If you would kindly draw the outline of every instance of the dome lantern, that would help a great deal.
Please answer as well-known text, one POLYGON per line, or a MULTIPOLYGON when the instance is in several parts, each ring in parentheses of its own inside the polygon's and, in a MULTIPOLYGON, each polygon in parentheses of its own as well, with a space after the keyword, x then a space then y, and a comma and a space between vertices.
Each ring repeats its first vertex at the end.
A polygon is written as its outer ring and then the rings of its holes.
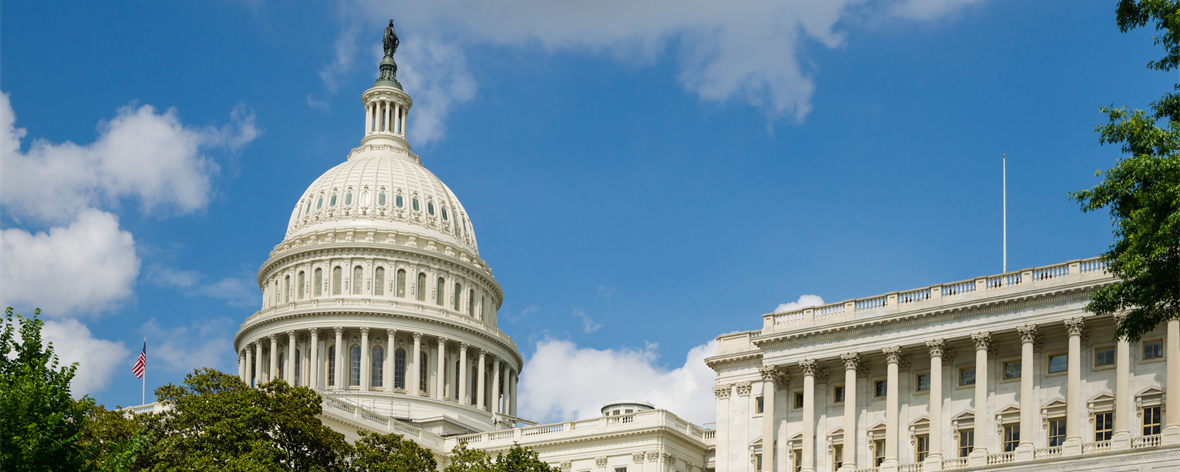
POLYGON ((392 21, 387 29, 384 42, 385 54, 379 65, 379 76, 371 88, 362 93, 362 102, 365 108, 365 134, 361 141, 361 145, 387 145, 410 151, 410 145, 407 140, 407 128, 406 123, 412 100, 402 89, 400 82, 396 78, 397 66, 393 56, 399 43, 392 21))

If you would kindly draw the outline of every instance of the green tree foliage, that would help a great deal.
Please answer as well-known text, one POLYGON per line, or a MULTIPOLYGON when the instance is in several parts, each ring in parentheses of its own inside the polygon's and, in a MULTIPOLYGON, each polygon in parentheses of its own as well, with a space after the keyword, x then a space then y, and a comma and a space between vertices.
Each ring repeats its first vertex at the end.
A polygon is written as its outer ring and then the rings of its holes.
POLYGON ((148 444, 150 439, 139 420, 147 419, 148 416, 134 416, 118 409, 109 411, 102 405, 93 405, 87 413, 88 419, 79 443, 88 453, 83 462, 83 470, 102 471, 124 471, 136 469, 137 459, 148 444))
POLYGON ((513 447, 505 454, 498 455, 494 460, 484 451, 467 448, 466 443, 462 443, 453 449, 452 453, 451 464, 445 468, 443 472, 558 472, 559 469, 555 468, 540 460, 537 452, 514 443, 513 447))
POLYGON ((381 435, 377 434, 361 433, 361 439, 356 442, 352 462, 352 469, 357 472, 434 472, 438 466, 433 453, 412 441, 405 439, 401 435, 393 434, 381 435))
POLYGON ((79 441, 87 421, 86 413, 94 402, 87 397, 75 402, 70 396, 70 384, 78 365, 60 366, 51 343, 44 346, 41 335, 42 321, 37 318, 41 310, 36 310, 33 319, 14 314, 10 306, 6 311, 0 338, 0 471, 28 471, 79 470, 83 468, 84 452, 79 441))
MULTIPOLYGON (((1071 194, 1085 212, 1109 209, 1114 226, 1115 240, 1102 258, 1119 281, 1096 291, 1086 309, 1097 314, 1109 314, 1126 311, 1128 317, 1120 324, 1116 336, 1126 336, 1136 341, 1164 321, 1180 318, 1180 152, 1180 94, 1170 92, 1152 104, 1150 113, 1139 110, 1129 111, 1125 108, 1104 107, 1100 110, 1108 116, 1110 123, 1096 127, 1102 144, 1120 144, 1124 155, 1113 168, 1098 173, 1104 180, 1093 188, 1071 194)), ((1164 46, 1166 54, 1162 59, 1149 62, 1148 67, 1160 71, 1170 71, 1180 66, 1180 0, 1120 0, 1116 9, 1117 22, 1122 33, 1153 23, 1159 35, 1153 38, 1155 44, 1164 46)), ((1180 92, 1180 83, 1172 87, 1180 92)))

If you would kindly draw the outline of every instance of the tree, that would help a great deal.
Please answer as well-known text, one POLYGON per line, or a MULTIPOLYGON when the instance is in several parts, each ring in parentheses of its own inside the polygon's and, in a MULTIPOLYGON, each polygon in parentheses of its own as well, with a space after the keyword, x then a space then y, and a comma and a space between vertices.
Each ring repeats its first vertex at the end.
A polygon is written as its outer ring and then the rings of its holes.
POLYGON ((200 369, 186 376, 182 385, 163 385, 156 390, 157 398, 170 409, 145 422, 148 433, 159 439, 150 443, 141 459, 154 470, 246 471, 282 469, 312 471, 346 470, 351 448, 342 435, 325 426, 317 417, 322 412, 320 396, 307 387, 293 387, 281 380, 272 381, 256 389, 248 386, 238 378, 212 369, 200 369))
POLYGON ((352 463, 352 469, 357 472, 434 472, 438 466, 433 453, 412 441, 404 439, 402 435, 392 434, 379 434, 361 433, 361 439, 356 442, 352 463))
POLYGON ((150 441, 151 436, 147 435, 141 422, 146 416, 133 416, 120 409, 108 410, 102 405, 93 405, 87 413, 88 419, 82 433, 79 444, 88 452, 83 462, 83 470, 104 471, 124 471, 136 468, 147 468, 143 461, 137 461, 150 441))
MULTIPOLYGON (((1107 115, 1110 123, 1096 127, 1102 144, 1120 144, 1125 157, 1119 159, 1113 168, 1095 174, 1103 176, 1103 181, 1091 189, 1070 194, 1085 212, 1109 209, 1114 227, 1114 242, 1101 258, 1118 281, 1094 292, 1085 310, 1098 314, 1128 313, 1115 334, 1136 341, 1165 321, 1180 318, 1180 152, 1180 95, 1173 90, 1151 104, 1151 113, 1105 106, 1100 110, 1107 115)), ((1155 44, 1164 46, 1166 53, 1162 59, 1149 62, 1148 68, 1167 72, 1180 66, 1180 0, 1120 0, 1116 8, 1117 23, 1123 33, 1146 25, 1152 20, 1159 35, 1153 38, 1155 44)), ((1172 87, 1180 92, 1180 83, 1172 87)))
POLYGON ((465 443, 461 443, 453 449, 451 464, 445 468, 443 472, 558 472, 559 469, 555 468, 540 460, 537 452, 529 448, 523 447, 516 443, 512 447, 506 454, 499 454, 493 461, 485 451, 468 449, 465 443))
POLYGON ((10 306, 6 310, 0 340, 0 451, 0 469, 9 471, 82 470, 84 453, 78 441, 87 422, 86 412, 94 402, 86 396, 76 402, 70 395, 70 384, 78 365, 61 366, 51 343, 43 345, 41 333, 43 322, 38 318, 40 310, 30 319, 15 314, 10 306), (19 340, 16 335, 19 322, 19 340))

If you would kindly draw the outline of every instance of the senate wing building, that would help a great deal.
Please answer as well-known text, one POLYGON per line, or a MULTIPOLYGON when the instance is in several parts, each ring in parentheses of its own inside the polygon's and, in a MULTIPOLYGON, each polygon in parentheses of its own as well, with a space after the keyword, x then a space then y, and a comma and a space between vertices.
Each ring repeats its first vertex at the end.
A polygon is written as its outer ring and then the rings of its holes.
MULTIPOLYGON (((434 451, 442 468, 458 443, 497 453, 519 442, 565 472, 817 472, 977 470, 1177 472, 1180 468, 1180 321, 1170 321, 1134 344, 1112 338, 1118 318, 1094 316, 1083 310, 1092 291, 1114 281, 1096 258, 894 292, 787 312, 762 315, 761 329, 719 336, 717 352, 705 361, 716 373, 716 428, 704 428, 640 400, 604 405, 601 416, 540 425, 517 416, 517 386, 524 362, 515 342, 498 327, 497 312, 506 296, 479 252, 474 226, 455 193, 423 165, 423 159, 411 151, 407 124, 413 102, 396 78, 397 67, 388 44, 375 84, 363 93, 364 127, 360 144, 294 199, 286 233, 257 272, 263 307, 243 322, 234 340, 240 378, 252 386, 278 379, 317 390, 323 398, 322 422, 355 441, 360 431, 400 434, 434 451)), ((162 407, 154 404, 132 408, 139 413, 162 407)))

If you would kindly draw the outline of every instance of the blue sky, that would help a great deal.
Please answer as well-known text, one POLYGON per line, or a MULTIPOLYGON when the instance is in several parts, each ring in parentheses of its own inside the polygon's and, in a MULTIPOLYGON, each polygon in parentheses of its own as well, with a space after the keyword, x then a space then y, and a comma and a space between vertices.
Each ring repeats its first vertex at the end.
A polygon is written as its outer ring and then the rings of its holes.
POLYGON ((703 423, 712 415, 709 371, 699 363, 717 334, 760 327, 760 315, 809 293, 829 302, 1001 272, 1001 153, 1008 153, 1010 270, 1098 255, 1111 241, 1108 217, 1081 213, 1066 193, 1093 185, 1120 153, 1098 144, 1099 105, 1145 107, 1175 80, 1144 65, 1159 54, 1146 30, 1118 33, 1112 1, 878 0, 719 5, 707 2, 604 2, 589 6, 521 0, 505 3, 344 1, 332 3, 217 0, 210 2, 3 2, 0 83, 9 105, 0 108, 4 301, 26 314, 41 305, 63 357, 83 364, 77 386, 107 405, 138 403, 140 384, 129 371, 143 337, 149 337, 148 391, 202 365, 233 371, 232 333, 261 303, 254 273, 283 235, 292 204, 318 175, 341 161, 362 136, 360 94, 375 79, 382 25, 395 17, 402 40, 399 77, 415 100, 408 129, 415 152, 460 198, 473 219, 482 254, 506 292, 500 325, 530 358, 539 349, 552 357, 524 370, 524 411, 541 420, 587 415, 608 396, 645 396, 703 423), (597 381, 624 371, 647 379, 565 396, 532 388, 589 358, 597 381))

